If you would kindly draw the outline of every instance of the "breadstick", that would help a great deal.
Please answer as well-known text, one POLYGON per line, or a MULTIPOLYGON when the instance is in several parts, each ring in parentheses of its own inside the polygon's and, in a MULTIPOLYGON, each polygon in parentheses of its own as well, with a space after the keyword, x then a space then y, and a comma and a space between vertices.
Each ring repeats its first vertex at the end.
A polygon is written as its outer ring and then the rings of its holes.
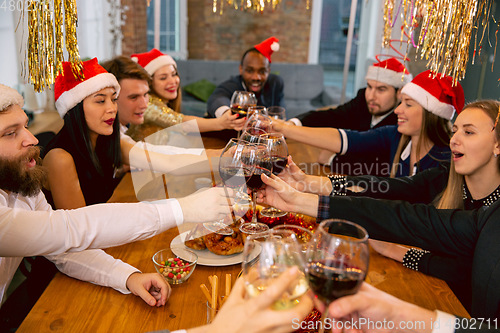
POLYGON ((225 297, 227 298, 229 295, 231 291, 231 284, 232 278, 231 274, 226 274, 225 289, 225 297))
POLYGON ((200 288, 207 299, 210 305, 211 305, 211 297, 209 292, 208 289, 205 284, 202 284, 201 283, 200 288))
MULTIPOLYGON (((213 281, 212 288, 212 302, 213 300, 212 306, 215 312, 215 309, 216 311, 218 305, 217 304, 218 286, 218 277, 217 275, 213 275, 212 278, 212 283, 213 281)), ((215 313, 214 314, 215 316, 215 313)))

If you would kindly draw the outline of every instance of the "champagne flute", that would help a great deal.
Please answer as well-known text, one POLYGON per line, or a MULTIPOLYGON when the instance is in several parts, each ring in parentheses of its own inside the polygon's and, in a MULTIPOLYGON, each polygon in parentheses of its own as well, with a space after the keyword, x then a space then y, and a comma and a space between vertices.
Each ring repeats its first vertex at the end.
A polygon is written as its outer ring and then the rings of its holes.
MULTIPOLYGON (((355 294, 358 290, 365 277, 368 270, 369 260, 368 235, 365 229, 354 223, 342 220, 330 219, 323 221, 317 229, 312 243, 307 252, 306 276, 312 291, 326 306, 321 318, 324 324, 328 314, 328 304, 340 297, 355 294)), ((324 332, 324 325, 321 325, 320 333, 324 332)))
MULTIPOLYGON (((222 151, 219 162, 219 174, 224 184, 224 186, 234 188, 239 188, 238 194, 241 189, 245 186, 245 178, 251 171, 245 168, 242 162, 242 156, 249 154, 248 151, 255 148, 247 143, 249 142, 239 141, 235 139, 231 139, 222 151)), ((205 228, 218 234, 229 235, 233 234, 233 230, 227 226, 223 219, 218 221, 204 223, 205 228)))
POLYGON ((268 116, 272 119, 278 119, 283 121, 287 121, 286 120, 285 108, 280 106, 272 106, 268 108, 267 107, 268 116))
MULTIPOLYGON (((270 156, 273 167, 272 171, 274 175, 279 175, 285 168, 287 164, 288 154, 288 149, 286 141, 283 134, 275 133, 268 133, 260 136, 260 142, 266 145, 270 152, 270 156)), ((269 207, 262 210, 261 213, 263 216, 272 217, 280 217, 284 216, 288 213, 274 207, 269 207)))
POLYGON ((248 297, 256 297, 265 290, 270 285, 287 269, 293 266, 297 266, 300 272, 292 285, 282 294, 280 298, 273 303, 272 308, 276 310, 288 309, 296 305, 300 297, 307 292, 309 287, 305 275, 305 263, 294 233, 288 230, 275 230, 271 229, 265 232, 250 236, 246 238, 242 264, 244 281, 248 297), (254 258, 255 248, 261 248, 259 256, 254 258))
POLYGON ((230 106, 232 114, 238 114, 237 118, 246 117, 247 115, 248 108, 252 106, 256 106, 257 100, 255 94, 251 92, 243 91, 235 91, 232 96, 230 106))

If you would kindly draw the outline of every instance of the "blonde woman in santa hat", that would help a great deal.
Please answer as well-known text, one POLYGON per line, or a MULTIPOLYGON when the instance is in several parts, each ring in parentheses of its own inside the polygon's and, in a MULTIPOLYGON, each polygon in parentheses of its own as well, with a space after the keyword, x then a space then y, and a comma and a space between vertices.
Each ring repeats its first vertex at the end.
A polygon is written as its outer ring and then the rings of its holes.
POLYGON ((273 121, 273 129, 282 133, 287 137, 341 154, 347 154, 377 151, 385 151, 390 152, 390 160, 384 161, 392 177, 411 176, 420 171, 437 166, 444 161, 449 161, 451 154, 449 147, 449 140, 451 136, 451 125, 450 121, 455 113, 459 113, 462 109, 464 104, 464 93, 460 84, 453 85, 451 77, 432 74, 429 70, 418 75, 409 83, 402 88, 402 102, 394 111, 398 117, 398 125, 384 127, 363 132, 352 131, 341 129, 299 127, 273 121))
POLYGON ((227 129, 239 129, 244 125, 244 120, 238 119, 238 115, 227 114, 223 117, 216 119, 209 119, 193 116, 185 115, 181 113, 181 101, 182 97, 180 79, 175 60, 169 54, 165 54, 154 48, 150 52, 132 55, 132 59, 140 65, 148 72, 151 77, 149 99, 148 106, 144 114, 144 122, 139 125, 131 125, 127 133, 136 141, 142 140, 150 135, 168 127, 195 120, 197 127, 190 123, 182 127, 185 132, 199 131, 200 132, 217 131, 227 129))

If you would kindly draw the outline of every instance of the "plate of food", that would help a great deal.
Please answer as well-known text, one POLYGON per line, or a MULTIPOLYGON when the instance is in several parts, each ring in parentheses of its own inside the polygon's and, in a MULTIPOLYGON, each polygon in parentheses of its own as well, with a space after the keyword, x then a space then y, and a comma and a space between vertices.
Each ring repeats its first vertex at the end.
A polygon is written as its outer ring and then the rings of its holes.
MULTIPOLYGON (((171 250, 182 259, 181 251, 175 252, 176 248, 194 250, 198 257, 198 265, 213 266, 225 266, 242 263, 243 259, 243 253, 244 245, 241 233, 236 225, 229 226, 235 232, 231 235, 222 235, 211 232, 204 228, 202 224, 198 224, 193 230, 182 233, 174 238, 170 245, 171 250)), ((251 256, 252 259, 258 256, 260 252, 260 248, 255 248, 251 256)))

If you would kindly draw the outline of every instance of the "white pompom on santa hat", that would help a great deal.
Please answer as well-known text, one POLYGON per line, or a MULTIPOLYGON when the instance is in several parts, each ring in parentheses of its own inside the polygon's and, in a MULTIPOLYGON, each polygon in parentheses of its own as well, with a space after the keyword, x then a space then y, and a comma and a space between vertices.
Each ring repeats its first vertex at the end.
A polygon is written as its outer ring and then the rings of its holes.
POLYGON ((402 63, 397 60, 397 59, 393 57, 386 60, 375 63, 369 67, 365 79, 378 81, 392 86, 396 88, 401 88, 412 80, 412 76, 402 63))
POLYGON ((408 96, 417 102, 426 110, 442 118, 449 120, 453 118, 455 111, 458 115, 462 111, 465 102, 463 89, 459 83, 454 84, 453 79, 448 75, 434 73, 428 70, 419 74, 409 83, 402 88, 402 93, 408 96))
POLYGON ((116 90, 116 97, 120 91, 120 86, 114 75, 106 71, 103 67, 98 64, 97 57, 89 60, 82 62, 83 68, 83 81, 76 78, 72 71, 70 62, 63 62, 63 72, 58 75, 55 81, 54 90, 55 104, 58 112, 62 118, 71 109, 87 97, 105 88, 112 87, 116 90))
POLYGON ((17 105, 22 108, 24 104, 24 100, 22 96, 14 89, 5 85, 1 84, 0 85, 0 111, 2 111, 13 105, 17 105))
POLYGON ((151 77, 158 69, 167 65, 172 65, 177 68, 176 62, 170 55, 162 53, 162 52, 155 48, 154 48, 148 52, 144 53, 136 54, 131 55, 131 59, 136 62, 146 70, 151 77))
POLYGON ((273 52, 275 52, 279 51, 280 46, 279 44, 279 40, 275 37, 274 36, 267 39, 259 44, 255 45, 254 48, 256 49, 269 60, 270 64, 271 62, 271 56, 273 52))

